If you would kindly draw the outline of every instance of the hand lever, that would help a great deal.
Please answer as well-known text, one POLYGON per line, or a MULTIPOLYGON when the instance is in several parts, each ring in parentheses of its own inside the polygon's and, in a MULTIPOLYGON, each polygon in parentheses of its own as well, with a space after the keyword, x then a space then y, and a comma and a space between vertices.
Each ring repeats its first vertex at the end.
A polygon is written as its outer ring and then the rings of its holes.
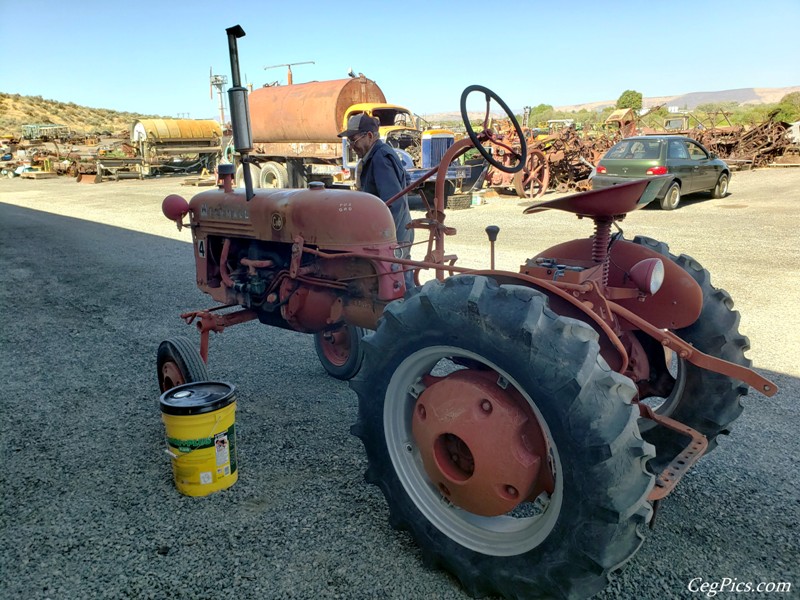
POLYGON ((491 248, 490 255, 490 267, 493 271, 495 268, 495 242, 497 238, 499 231, 499 227, 495 225, 490 225, 485 228, 485 231, 489 239, 491 248))

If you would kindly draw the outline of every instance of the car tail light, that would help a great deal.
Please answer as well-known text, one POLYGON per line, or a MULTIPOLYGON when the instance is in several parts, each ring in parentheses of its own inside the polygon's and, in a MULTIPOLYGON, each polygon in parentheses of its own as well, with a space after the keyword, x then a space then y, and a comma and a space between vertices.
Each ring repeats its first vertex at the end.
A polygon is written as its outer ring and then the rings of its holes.
POLYGON ((600 166, 597 167, 596 172, 598 174, 606 174, 607 170, 605 166, 600 165, 600 166))
POLYGON ((656 166, 658 167, 653 167, 647 170, 646 173, 648 175, 664 175, 668 173, 668 168, 665 166, 656 166))

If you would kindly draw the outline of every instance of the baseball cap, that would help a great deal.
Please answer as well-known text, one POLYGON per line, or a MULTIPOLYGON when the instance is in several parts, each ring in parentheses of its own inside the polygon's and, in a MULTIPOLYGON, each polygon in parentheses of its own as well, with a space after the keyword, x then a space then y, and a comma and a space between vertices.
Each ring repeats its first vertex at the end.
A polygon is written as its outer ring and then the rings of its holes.
POLYGON ((356 115, 352 116, 348 119, 346 130, 338 134, 338 137, 352 137, 359 133, 365 133, 370 132, 377 133, 379 130, 377 120, 364 113, 356 115))

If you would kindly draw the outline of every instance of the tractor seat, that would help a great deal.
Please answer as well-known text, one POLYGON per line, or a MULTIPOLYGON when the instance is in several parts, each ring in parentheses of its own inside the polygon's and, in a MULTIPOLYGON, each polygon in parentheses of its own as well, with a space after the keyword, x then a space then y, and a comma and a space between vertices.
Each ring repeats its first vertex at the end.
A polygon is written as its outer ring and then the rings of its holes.
POLYGON ((670 176, 663 176, 637 180, 617 184, 607 188, 584 192, 530 206, 523 211, 524 214, 530 214, 550 209, 557 209, 592 218, 608 218, 626 214, 644 206, 657 197, 670 176))

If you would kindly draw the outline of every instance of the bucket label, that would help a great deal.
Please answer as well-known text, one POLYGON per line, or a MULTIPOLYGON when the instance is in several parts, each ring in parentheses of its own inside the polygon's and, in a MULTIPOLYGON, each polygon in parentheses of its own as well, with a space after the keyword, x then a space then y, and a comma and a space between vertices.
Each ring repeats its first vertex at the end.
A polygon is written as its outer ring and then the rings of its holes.
POLYGON ((218 434, 215 437, 216 466, 220 467, 229 462, 230 458, 227 430, 226 432, 218 434))
POLYGON ((196 450, 214 449, 217 471, 221 471, 226 475, 236 472, 237 466, 235 424, 232 424, 228 429, 209 437, 193 439, 180 439, 167 436, 166 440, 168 446, 182 454, 188 454, 196 450), (229 468, 225 469, 221 468, 229 462, 229 468))

